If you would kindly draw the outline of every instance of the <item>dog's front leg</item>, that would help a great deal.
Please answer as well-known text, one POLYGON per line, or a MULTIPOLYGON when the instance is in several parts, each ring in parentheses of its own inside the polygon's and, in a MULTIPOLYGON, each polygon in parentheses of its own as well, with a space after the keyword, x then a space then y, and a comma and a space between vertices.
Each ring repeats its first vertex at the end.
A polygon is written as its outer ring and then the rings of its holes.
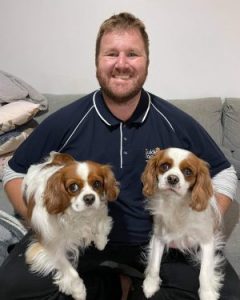
POLYGON ((111 230, 112 226, 112 222, 113 222, 111 217, 107 216, 98 222, 97 227, 97 231, 95 235, 94 242, 94 243, 97 248, 97 249, 102 250, 104 249, 108 241, 108 236, 111 230))
POLYGON ((60 258, 56 263, 57 268, 56 273, 55 273, 53 278, 54 282, 54 284, 58 285, 60 291, 66 294, 66 295, 70 295, 76 300, 85 300, 86 298, 86 289, 82 279, 80 278, 78 273, 77 272, 73 267, 69 261, 65 256, 61 256, 61 260, 60 258))
POLYGON ((145 271, 145 278, 143 282, 143 290, 146 297, 149 298, 160 288, 161 281, 160 276, 160 266, 163 253, 164 249, 164 245, 159 236, 153 235, 151 239, 149 247, 149 251, 147 261, 148 261, 146 270, 145 271))
POLYGON ((223 277, 222 273, 221 273, 217 270, 216 269, 220 260, 215 253, 214 240, 213 238, 210 242, 200 245, 201 249, 201 262, 199 282, 200 283, 199 294, 200 300, 215 300, 219 299, 220 296, 219 291, 221 286, 221 282, 223 277))

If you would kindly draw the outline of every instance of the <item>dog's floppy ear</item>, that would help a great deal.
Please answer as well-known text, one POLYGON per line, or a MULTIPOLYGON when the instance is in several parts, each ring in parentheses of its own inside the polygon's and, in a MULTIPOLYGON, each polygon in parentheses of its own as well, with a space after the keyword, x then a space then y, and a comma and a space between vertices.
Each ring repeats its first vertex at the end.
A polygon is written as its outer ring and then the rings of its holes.
POLYGON ((50 154, 50 156, 52 160, 50 163, 50 164, 57 165, 64 165, 70 162, 73 162, 74 160, 74 158, 70 155, 66 153, 61 153, 52 151, 50 154))
POLYGON ((61 172, 57 172, 54 174, 48 179, 44 194, 44 200, 46 207, 47 210, 49 214, 57 214, 64 211, 69 205, 70 198, 66 190, 64 184, 63 175, 61 172))
POLYGON ((156 190, 157 186, 157 175, 158 175, 157 171, 158 167, 158 163, 160 160, 162 156, 163 153, 164 152, 159 149, 157 149, 157 151, 148 161, 145 168, 143 174, 142 172, 141 180, 143 184, 143 193, 146 198, 153 196, 156 190))
POLYGON ((108 165, 102 165, 101 168, 103 173, 104 185, 104 189, 106 197, 106 200, 111 201, 116 200, 119 194, 119 185, 110 166, 108 165))
POLYGON ((202 211, 206 209, 208 205, 209 201, 213 194, 213 188, 208 166, 206 162, 202 160, 199 160, 199 165, 196 182, 195 183, 193 187, 191 201, 190 205, 192 209, 198 211, 202 211))

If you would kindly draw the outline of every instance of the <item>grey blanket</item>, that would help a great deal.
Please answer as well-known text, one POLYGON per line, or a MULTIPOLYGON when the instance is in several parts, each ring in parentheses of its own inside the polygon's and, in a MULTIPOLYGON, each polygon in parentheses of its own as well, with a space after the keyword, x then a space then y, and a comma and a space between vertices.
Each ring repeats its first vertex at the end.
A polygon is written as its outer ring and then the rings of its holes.
POLYGON ((43 111, 47 110, 48 106, 48 101, 43 95, 38 92, 31 86, 22 80, 6 72, 0 70, 0 106, 4 103, 8 103, 19 100, 23 100, 31 102, 38 104, 40 104, 40 110, 43 111))
POLYGON ((8 247, 18 242, 26 233, 27 232, 23 225, 14 217, 1 210, 0 211, 0 265, 2 264, 5 259, 8 255, 8 247))

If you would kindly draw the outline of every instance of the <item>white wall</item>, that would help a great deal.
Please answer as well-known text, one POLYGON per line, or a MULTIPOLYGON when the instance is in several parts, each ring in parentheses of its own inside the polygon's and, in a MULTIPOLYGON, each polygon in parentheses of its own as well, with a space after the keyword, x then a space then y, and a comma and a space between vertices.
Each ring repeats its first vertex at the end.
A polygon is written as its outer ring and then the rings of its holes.
POLYGON ((150 65, 148 79, 144 87, 164 98, 183 98, 213 96, 229 96, 240 97, 240 0, 123 0, 119 1, 107 0, 0 0, 0 70, 6 71, 23 79, 41 92, 58 93, 87 93, 98 87, 95 77, 94 52, 96 35, 100 24, 112 14, 122 11, 130 11, 139 17, 145 22, 150 38, 150 65))

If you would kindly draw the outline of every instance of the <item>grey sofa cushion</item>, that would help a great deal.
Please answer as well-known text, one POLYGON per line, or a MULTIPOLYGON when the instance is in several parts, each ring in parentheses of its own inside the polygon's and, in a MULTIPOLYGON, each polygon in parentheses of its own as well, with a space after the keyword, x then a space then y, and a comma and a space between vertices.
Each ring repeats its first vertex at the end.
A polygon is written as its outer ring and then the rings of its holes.
POLYGON ((84 94, 65 94, 61 95, 53 94, 44 94, 44 96, 48 99, 49 103, 48 110, 47 112, 39 113, 35 118, 39 123, 41 122, 47 117, 54 112, 63 107, 80 98, 84 96, 84 94))
POLYGON ((235 167, 236 170, 238 174, 239 179, 240 177, 240 98, 226 98, 223 107, 223 129, 224 127, 223 135, 223 146, 229 149, 231 153, 230 157, 228 156, 229 159, 235 167))
POLYGON ((170 102, 184 111, 189 114, 201 124, 211 136, 220 147, 222 144, 222 138, 223 134, 221 121, 222 115, 222 101, 220 97, 211 97, 209 98, 190 99, 180 100, 170 100, 170 102), (192 103, 195 102, 195 105, 192 103))

